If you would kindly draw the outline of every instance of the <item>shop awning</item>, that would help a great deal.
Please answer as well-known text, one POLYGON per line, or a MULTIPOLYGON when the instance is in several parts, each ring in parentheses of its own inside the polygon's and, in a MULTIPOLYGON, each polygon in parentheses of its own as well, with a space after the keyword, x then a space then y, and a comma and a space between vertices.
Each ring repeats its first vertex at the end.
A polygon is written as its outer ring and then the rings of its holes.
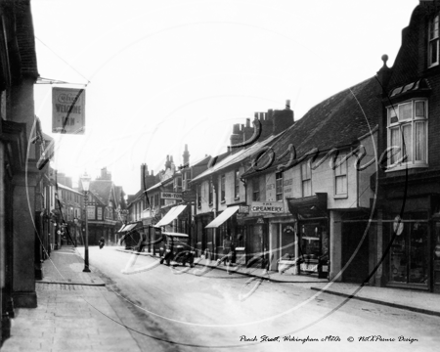
POLYGON ((137 225, 137 223, 133 224, 129 224, 125 227, 127 228, 124 228, 124 232, 128 232, 135 228, 137 225))
POLYGON ((218 216, 205 227, 206 228, 216 228, 220 226, 222 224, 234 214, 237 212, 240 207, 238 206, 233 206, 227 208, 218 216))
POLYGON ((187 238, 189 237, 188 234, 173 232, 162 232, 162 235, 170 236, 174 237, 187 238))
POLYGON ((181 214, 186 207, 186 205, 177 205, 169 210, 169 211, 158 223, 153 226, 156 227, 160 227, 165 226, 169 224, 181 214))
POLYGON ((288 204, 289 209, 292 214, 298 217, 298 219, 306 219, 321 218, 328 217, 327 210, 327 193, 316 193, 315 196, 300 198, 287 198, 288 204))
POLYGON ((125 229, 126 225, 122 225, 121 227, 117 232, 117 233, 121 233, 124 232, 124 227, 125 229))
POLYGON ((137 223, 127 224, 122 226, 117 233, 126 233, 134 229, 139 225, 143 225, 142 224, 141 222, 135 222, 137 223))

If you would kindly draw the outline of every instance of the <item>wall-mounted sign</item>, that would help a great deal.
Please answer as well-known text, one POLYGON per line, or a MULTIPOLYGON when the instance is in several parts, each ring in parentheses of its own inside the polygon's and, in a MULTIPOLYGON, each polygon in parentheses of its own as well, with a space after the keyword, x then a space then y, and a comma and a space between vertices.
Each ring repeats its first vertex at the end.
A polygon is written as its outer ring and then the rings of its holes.
POLYGON ((87 208, 87 218, 90 220, 94 220, 96 219, 95 210, 95 206, 92 205, 88 205, 87 208))
POLYGON ((254 212, 276 213, 283 213, 284 211, 284 207, 282 203, 273 202, 275 203, 267 202, 252 202, 251 205, 251 211, 254 212))
POLYGON ((180 192, 161 192, 160 196, 162 200, 163 199, 178 200, 182 200, 182 193, 180 192))
POLYGON ((238 211, 238 213, 243 214, 248 214, 249 212, 249 206, 245 205, 240 205, 238 211))
POLYGON ((78 134, 84 134, 85 126, 85 90, 83 89, 62 88, 54 87, 52 90, 52 109, 53 113, 52 130, 53 133, 78 134))
POLYGON ((182 197, 183 201, 188 202, 195 202, 196 200, 196 193, 192 191, 186 191, 182 193, 182 197))

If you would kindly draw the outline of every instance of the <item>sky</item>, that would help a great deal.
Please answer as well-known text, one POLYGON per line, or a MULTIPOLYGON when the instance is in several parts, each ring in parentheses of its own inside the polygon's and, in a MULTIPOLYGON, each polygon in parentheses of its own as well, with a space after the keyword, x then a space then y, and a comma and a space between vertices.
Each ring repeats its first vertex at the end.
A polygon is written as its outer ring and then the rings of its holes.
POLYGON ((143 162, 156 174, 163 169, 167 155, 172 155, 176 166, 181 165, 184 146, 188 145, 191 163, 209 155, 213 156, 226 152, 233 125, 246 123, 247 118, 252 120, 255 112, 266 112, 270 109, 283 109, 288 99, 297 121, 311 108, 336 93, 374 76, 382 66, 382 54, 388 54, 388 66, 392 66, 401 44, 401 32, 408 24, 418 0, 317 0, 311 1, 289 0, 71 0, 31 0, 38 67, 40 77, 67 83, 35 84, 35 110, 42 123, 43 132, 55 139, 55 157, 51 166, 76 180, 84 171, 96 178, 104 167, 111 172, 113 181, 124 189, 126 194, 133 194, 140 190, 140 166, 143 162), (54 87, 86 89, 86 132, 82 135, 52 134, 52 91, 54 87))

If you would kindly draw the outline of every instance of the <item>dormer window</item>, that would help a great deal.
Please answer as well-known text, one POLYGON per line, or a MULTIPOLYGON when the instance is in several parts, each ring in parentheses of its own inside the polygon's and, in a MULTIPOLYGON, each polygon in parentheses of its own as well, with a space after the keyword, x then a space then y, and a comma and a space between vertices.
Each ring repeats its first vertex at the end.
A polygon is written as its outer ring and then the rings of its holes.
POLYGON ((428 67, 430 67, 435 66, 439 64, 439 15, 437 15, 430 21, 429 28, 429 39, 428 56, 429 54, 428 61, 428 67))

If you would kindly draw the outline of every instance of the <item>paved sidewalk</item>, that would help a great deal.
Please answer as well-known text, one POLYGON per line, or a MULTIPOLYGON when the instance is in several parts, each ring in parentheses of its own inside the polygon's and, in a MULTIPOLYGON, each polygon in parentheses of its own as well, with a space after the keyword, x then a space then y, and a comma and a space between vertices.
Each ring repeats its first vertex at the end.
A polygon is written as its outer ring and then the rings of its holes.
MULTIPOLYGON (((326 279, 321 279, 316 276, 304 274, 302 275, 283 274, 273 271, 268 271, 258 268, 246 268, 242 266, 237 266, 228 268, 224 265, 219 265, 214 261, 196 258, 195 264, 199 266, 205 266, 209 267, 241 274, 257 278, 278 282, 297 284, 308 284, 312 290, 319 291, 328 294, 332 294, 355 299, 407 310, 430 315, 440 316, 440 295, 423 291, 405 289, 369 286, 365 284, 362 288, 360 284, 353 284, 338 282, 330 282, 326 279)), ((152 254, 143 252, 141 255, 148 255, 152 256, 152 254)), ((118 250, 124 251, 122 248, 118 250)))
POLYGON ((162 351, 164 347, 158 346, 156 342, 132 332, 127 326, 136 327, 140 324, 116 294, 107 289, 97 272, 91 267, 91 273, 83 273, 84 263, 74 248, 66 246, 59 250, 53 251, 50 258, 43 263, 43 280, 37 281, 36 288, 38 303, 38 307, 33 309, 16 308, 16 316, 12 321, 11 337, 5 341, 1 348, 1 352, 32 351, 48 351, 52 352, 71 351, 126 352, 147 351, 162 351))

